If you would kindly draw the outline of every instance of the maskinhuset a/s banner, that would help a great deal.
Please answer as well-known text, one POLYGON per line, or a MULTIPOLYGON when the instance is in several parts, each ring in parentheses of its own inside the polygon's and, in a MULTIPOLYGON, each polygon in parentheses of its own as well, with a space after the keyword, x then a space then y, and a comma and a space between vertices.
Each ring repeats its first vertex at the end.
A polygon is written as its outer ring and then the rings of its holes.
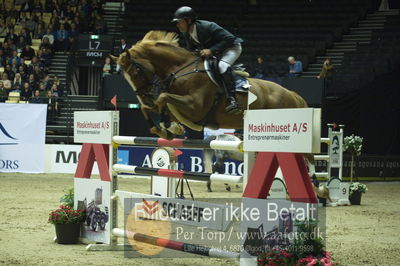
POLYGON ((45 131, 46 125, 46 117, 47 105, 43 104, 3 104, 0 104, 0 172, 13 172, 40 173, 44 172, 45 131))

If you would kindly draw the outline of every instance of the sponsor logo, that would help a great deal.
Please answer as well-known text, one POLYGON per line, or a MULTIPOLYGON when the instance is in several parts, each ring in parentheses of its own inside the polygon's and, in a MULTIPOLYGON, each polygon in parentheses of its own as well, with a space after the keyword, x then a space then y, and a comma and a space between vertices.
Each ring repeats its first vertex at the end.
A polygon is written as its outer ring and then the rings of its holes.
POLYGON ((19 168, 19 160, 0 160, 0 169, 9 169, 14 170, 19 168))
POLYGON ((61 163, 68 164, 72 163, 76 164, 78 160, 79 156, 79 153, 75 151, 73 151, 65 152, 61 150, 62 151, 58 150, 60 151, 56 151, 56 163, 61 163))
POLYGON ((0 145, 18 145, 18 143, 17 142, 13 142, 12 140, 17 141, 15 140, 19 140, 18 139, 12 136, 6 129, 3 125, 4 124, 0 123, 0 130, 3 135, 7 138, 8 142, 0 142, 0 145))

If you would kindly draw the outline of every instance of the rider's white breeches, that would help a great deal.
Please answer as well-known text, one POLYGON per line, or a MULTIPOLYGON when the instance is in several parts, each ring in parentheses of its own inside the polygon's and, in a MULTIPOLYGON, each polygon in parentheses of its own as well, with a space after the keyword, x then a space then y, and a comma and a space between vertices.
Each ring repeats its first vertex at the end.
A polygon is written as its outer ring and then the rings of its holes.
POLYGON ((230 48, 226 49, 223 53, 218 65, 220 73, 222 74, 227 71, 228 68, 231 67, 241 54, 242 50, 241 44, 240 43, 230 48))

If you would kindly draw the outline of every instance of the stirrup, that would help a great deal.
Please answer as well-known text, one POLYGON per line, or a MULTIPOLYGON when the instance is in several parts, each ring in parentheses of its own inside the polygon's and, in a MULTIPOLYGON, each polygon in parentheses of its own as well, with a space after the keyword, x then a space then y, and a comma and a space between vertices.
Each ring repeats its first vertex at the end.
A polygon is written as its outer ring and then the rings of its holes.
POLYGON ((229 104, 230 105, 226 106, 225 111, 229 113, 236 114, 238 114, 242 112, 238 104, 234 98, 233 97, 229 97, 228 100, 229 100, 229 104))

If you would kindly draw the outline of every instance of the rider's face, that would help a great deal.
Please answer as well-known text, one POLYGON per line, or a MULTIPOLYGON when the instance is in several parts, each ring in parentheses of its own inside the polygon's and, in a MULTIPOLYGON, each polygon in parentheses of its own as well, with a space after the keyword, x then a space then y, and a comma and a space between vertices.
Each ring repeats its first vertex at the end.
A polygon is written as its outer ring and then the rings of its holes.
POLYGON ((186 33, 188 30, 188 25, 184 19, 180 19, 176 22, 178 23, 176 24, 178 28, 181 33, 186 33))

